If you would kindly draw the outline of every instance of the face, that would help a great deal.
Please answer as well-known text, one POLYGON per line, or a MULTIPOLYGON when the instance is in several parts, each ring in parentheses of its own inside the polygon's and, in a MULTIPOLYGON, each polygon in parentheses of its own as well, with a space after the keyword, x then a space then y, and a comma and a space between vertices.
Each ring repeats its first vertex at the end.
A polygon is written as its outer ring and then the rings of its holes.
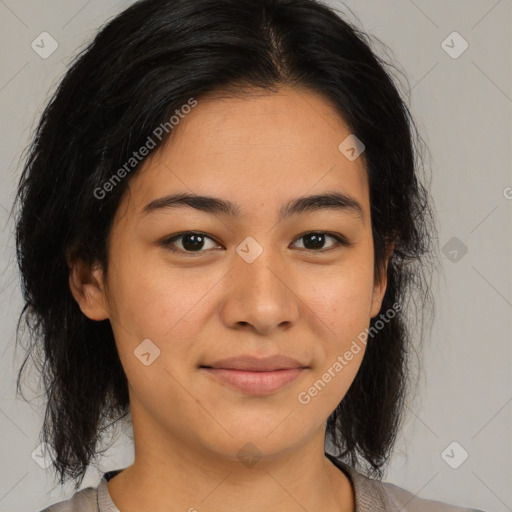
POLYGON ((379 312, 386 282, 374 283, 374 262, 367 174, 361 157, 351 161, 337 147, 352 133, 331 105, 321 96, 310 91, 285 88, 274 94, 253 93, 239 98, 203 98, 174 128, 168 143, 150 155, 131 179, 115 217, 109 240, 109 267, 106 275, 97 267, 80 294, 73 278, 70 285, 85 314, 96 320, 110 318, 120 358, 128 378, 133 421, 180 443, 229 460, 235 460, 240 449, 249 442, 268 458, 295 449, 325 427, 325 421, 347 392, 359 368, 366 347, 359 341, 359 351, 354 350, 354 342, 379 312), (254 357, 257 361, 278 355, 294 361, 277 359, 257 368, 217 362, 224 359, 254 357), (174 203, 166 196, 186 194, 216 198, 217 202, 202 200, 174 203), (302 199, 328 194, 332 199, 302 199))

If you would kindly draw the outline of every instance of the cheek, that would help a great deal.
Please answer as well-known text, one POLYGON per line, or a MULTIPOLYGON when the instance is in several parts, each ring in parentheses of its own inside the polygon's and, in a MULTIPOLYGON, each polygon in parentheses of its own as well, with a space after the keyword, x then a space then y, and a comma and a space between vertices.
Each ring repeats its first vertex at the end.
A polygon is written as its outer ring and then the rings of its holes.
POLYGON ((215 287, 222 275, 214 275, 201 269, 188 269, 172 268, 161 256, 152 261, 147 258, 137 258, 125 252, 109 274, 109 295, 114 308, 111 322, 121 359, 126 372, 139 367, 139 362, 134 357, 134 352, 143 341, 149 339, 156 347, 155 352, 160 351, 161 358, 157 362, 183 361, 177 367, 183 367, 186 360, 190 358, 190 351, 198 341, 200 332, 208 316, 214 313, 216 300, 215 287))
MULTIPOLYGON (((321 278, 316 274, 315 285, 309 288, 309 295, 304 288, 303 297, 308 297, 306 302, 311 313, 311 321, 315 323, 318 341, 316 365, 306 388, 301 390, 303 394, 303 400, 298 396, 298 402, 320 413, 333 410, 347 392, 360 367, 366 348, 366 330, 370 325, 373 288, 373 260, 360 256, 357 263, 344 265, 321 278)), ((313 276, 309 281, 313 284, 313 276)))
POLYGON ((372 263, 360 258, 358 263, 342 265, 334 269, 330 269, 328 273, 318 273, 312 272, 309 278, 301 280, 304 287, 301 295, 305 303, 314 315, 324 323, 330 336, 342 340, 364 328, 369 325, 373 291, 373 270, 372 263))
POLYGON ((148 337, 161 338, 185 312, 190 302, 194 300, 192 291, 196 289, 195 283, 192 287, 190 281, 184 282, 183 272, 178 269, 171 270, 158 250, 150 250, 129 240, 125 245, 120 241, 113 242, 113 246, 110 255, 112 263, 109 272, 109 296, 114 305, 115 313, 120 321, 124 322, 132 333, 139 337, 148 337))
POLYGON ((321 289, 317 289, 312 296, 315 302, 310 302, 312 313, 311 318, 316 319, 317 342, 315 363, 310 376, 295 396, 299 409, 310 417, 322 418, 326 419, 339 404, 347 392, 360 368, 366 348, 366 330, 370 324, 371 280, 366 280, 365 286, 360 285, 365 279, 361 274, 357 280, 355 274, 349 276, 341 277, 337 280, 332 280, 321 289))

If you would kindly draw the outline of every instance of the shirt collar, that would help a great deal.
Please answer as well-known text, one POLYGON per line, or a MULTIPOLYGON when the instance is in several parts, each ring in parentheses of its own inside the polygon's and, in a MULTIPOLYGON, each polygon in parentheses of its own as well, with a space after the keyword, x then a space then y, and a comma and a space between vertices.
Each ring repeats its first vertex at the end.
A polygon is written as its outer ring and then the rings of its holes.
MULTIPOLYGON (((389 502, 382 488, 382 483, 378 480, 371 479, 360 473, 350 466, 340 461, 326 452, 325 454, 350 480, 354 490, 355 498, 355 512, 373 512, 376 510, 389 510, 389 502)), ((98 508, 99 512, 120 512, 114 503, 108 491, 107 482, 114 476, 123 470, 121 469, 105 473, 98 487, 98 508)))

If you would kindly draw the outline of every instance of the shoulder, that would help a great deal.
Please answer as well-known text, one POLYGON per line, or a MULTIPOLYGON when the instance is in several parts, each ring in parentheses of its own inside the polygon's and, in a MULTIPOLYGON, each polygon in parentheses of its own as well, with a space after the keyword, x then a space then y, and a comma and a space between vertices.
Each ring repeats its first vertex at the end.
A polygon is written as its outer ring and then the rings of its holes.
MULTIPOLYGON (((483 512, 483 511, 471 508, 458 506, 434 500, 420 498, 411 492, 393 484, 385 482, 379 482, 377 485, 381 486, 381 491, 391 506, 395 506, 397 510, 412 512, 483 512)), ((393 507, 389 510, 395 510, 393 507)))
POLYGON ((77 492, 69 499, 52 505, 41 511, 42 512, 98 512, 98 488, 88 487, 77 492))
POLYGON ((411 492, 394 484, 374 479, 368 478, 365 474, 360 473, 350 466, 329 456, 330 460, 349 476, 354 488, 356 507, 357 512, 370 512, 377 510, 384 512, 484 512, 476 509, 461 507, 438 501, 420 498, 411 492))

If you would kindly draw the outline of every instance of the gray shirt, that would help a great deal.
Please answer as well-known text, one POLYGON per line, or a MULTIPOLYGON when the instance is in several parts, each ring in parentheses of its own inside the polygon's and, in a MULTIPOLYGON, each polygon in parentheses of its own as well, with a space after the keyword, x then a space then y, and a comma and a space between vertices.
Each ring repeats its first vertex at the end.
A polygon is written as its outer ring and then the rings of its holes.
MULTIPOLYGON (((351 467, 330 457, 328 458, 350 478, 355 492, 355 512, 483 512, 476 509, 455 506, 440 502, 418 498, 412 493, 393 484, 371 479, 356 471, 351 467)), ((108 491, 107 482, 117 471, 104 474, 97 487, 88 487, 77 492, 70 499, 48 507, 40 512, 120 512, 112 500, 108 491)))

